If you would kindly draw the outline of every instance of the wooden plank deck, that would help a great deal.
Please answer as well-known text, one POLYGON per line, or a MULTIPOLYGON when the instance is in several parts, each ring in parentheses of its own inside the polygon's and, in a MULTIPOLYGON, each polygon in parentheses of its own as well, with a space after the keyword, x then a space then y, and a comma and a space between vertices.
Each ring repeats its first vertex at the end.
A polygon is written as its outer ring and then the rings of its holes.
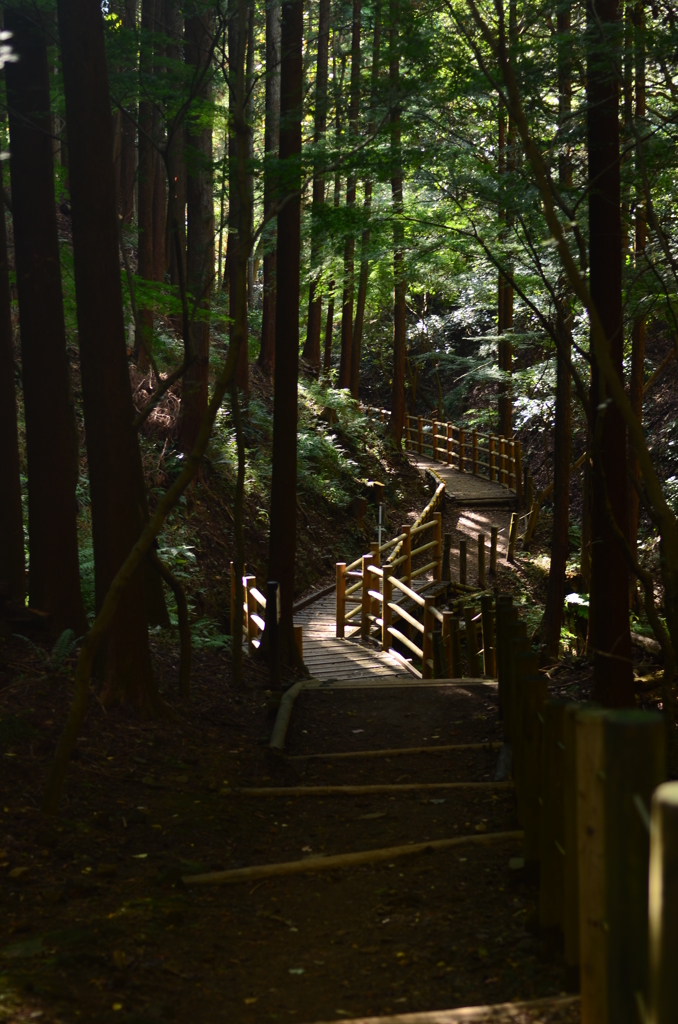
POLYGON ((295 625, 303 626, 303 651, 304 661, 312 676, 322 681, 344 681, 368 678, 376 682, 382 677, 412 678, 408 671, 397 658, 380 651, 373 642, 362 643, 359 639, 343 640, 336 638, 336 619, 335 594, 330 594, 306 607, 295 615, 295 625))
POLYGON ((516 495, 505 486, 468 473, 461 473, 445 464, 417 454, 409 453, 410 460, 420 471, 433 470, 445 482, 447 495, 466 509, 479 506, 499 506, 511 508, 516 506, 516 495))

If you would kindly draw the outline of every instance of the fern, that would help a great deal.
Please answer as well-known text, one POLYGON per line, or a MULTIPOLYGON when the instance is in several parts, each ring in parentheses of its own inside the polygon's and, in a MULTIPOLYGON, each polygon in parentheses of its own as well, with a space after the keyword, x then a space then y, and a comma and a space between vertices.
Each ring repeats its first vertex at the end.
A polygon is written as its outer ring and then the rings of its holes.
POLYGON ((61 670, 65 661, 72 653, 75 647, 81 638, 76 638, 73 629, 65 629, 57 639, 49 655, 41 648, 28 638, 20 634, 14 634, 26 643, 34 654, 40 659, 46 671, 57 672, 61 670))

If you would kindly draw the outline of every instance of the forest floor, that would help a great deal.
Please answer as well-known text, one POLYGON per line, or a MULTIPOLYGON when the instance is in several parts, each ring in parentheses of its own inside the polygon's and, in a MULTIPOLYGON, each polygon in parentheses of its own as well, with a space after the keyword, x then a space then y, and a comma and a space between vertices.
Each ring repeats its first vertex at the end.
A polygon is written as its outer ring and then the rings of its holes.
MULTIPOLYGON (((492 780, 496 750, 337 761, 295 761, 268 752, 271 728, 266 672, 256 659, 246 659, 243 689, 233 687, 228 649, 200 648, 195 652, 191 704, 184 707, 176 696, 178 652, 175 636, 163 632, 152 639, 159 686, 177 719, 144 722, 127 708, 104 709, 94 693, 69 773, 60 819, 52 826, 38 817, 40 795, 71 696, 73 660, 53 672, 40 648, 14 636, 4 642, 0 670, 0 906, 0 1021, 190 1023, 334 1020, 555 996, 573 988, 558 948, 537 927, 537 886, 514 861, 522 853, 517 841, 463 848, 381 864, 221 887, 185 887, 180 878, 187 874, 517 828, 511 791, 297 798, 251 798, 238 793, 240 786, 492 780)), ((493 689, 305 692, 294 707, 286 754, 493 741, 503 738, 493 689)), ((542 521, 533 553, 510 565, 500 558, 497 586, 513 593, 535 625, 547 577, 542 562, 549 521, 542 521)), ((587 700, 591 672, 586 660, 571 656, 549 671, 552 694, 587 700)), ((443 530, 472 537, 479 516, 444 503, 443 530)), ((639 703, 650 707, 659 697, 642 679, 653 678, 652 657, 638 647, 639 703)), ((571 1008, 511 1020, 573 1024, 578 1012, 571 1008)), ((426 493, 414 479, 411 517, 425 504, 426 493)), ((494 510, 487 517, 505 530, 506 513, 494 510)), ((469 578, 475 573, 473 545, 469 543, 469 578)), ((201 516, 197 503, 185 515, 201 516)))

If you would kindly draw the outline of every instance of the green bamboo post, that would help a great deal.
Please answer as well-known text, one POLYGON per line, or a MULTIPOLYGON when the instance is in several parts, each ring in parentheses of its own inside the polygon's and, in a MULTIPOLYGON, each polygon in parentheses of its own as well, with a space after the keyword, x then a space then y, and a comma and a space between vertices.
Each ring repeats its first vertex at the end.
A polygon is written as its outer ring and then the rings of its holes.
POLYGON ((465 538, 461 538, 459 542, 459 583, 463 585, 467 585, 467 542, 465 538))
MULTIPOLYGON (((666 730, 663 716, 657 713, 631 710, 609 712, 605 722, 605 746, 606 912, 608 953, 607 974, 608 1024, 638 1024, 638 1006, 648 1004, 648 887, 650 846, 649 813, 653 791, 666 779, 666 730)), ((674 962, 678 948, 674 947, 674 962)))
POLYGON ((541 769, 540 773, 542 806, 539 861, 540 865, 539 923, 543 929, 563 931, 564 920, 563 892, 565 881, 565 747, 564 743, 565 715, 569 702, 563 699, 550 699, 545 702, 543 714, 544 719, 541 769))
POLYGON ((678 972, 676 968, 676 951, 678 947, 678 782, 663 783, 656 789, 652 799, 651 820, 651 844, 649 882, 649 989, 648 1024, 674 1024, 678 1019, 678 972))

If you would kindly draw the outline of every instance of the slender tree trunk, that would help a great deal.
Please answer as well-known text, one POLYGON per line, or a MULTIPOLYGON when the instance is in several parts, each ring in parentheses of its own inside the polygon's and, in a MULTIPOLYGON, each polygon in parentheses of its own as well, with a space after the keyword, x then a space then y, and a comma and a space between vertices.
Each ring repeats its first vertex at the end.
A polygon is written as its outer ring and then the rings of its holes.
MULTIPOLYGON (((112 155, 112 127, 101 9, 93 0, 58 0, 58 11, 65 93, 71 189, 75 279, 84 410, 91 495, 96 601, 98 609, 115 575, 138 538, 144 515, 143 476, 136 432, 133 427, 133 404, 126 356, 112 155)), ((104 701, 123 699, 150 713, 159 707, 149 655, 143 567, 133 575, 113 619, 107 638, 104 701)))
POLYGON ((400 0, 390 0, 389 57, 389 75, 393 106, 390 113, 392 174, 391 181, 393 219, 393 254, 394 300, 392 409, 390 431, 399 448, 401 444, 405 420, 406 307, 406 287, 404 257, 404 227, 401 219, 404 210, 401 133, 399 42, 399 26, 400 0))
MULTIPOLYGON (((591 373, 591 407, 593 439, 593 470, 591 482, 592 552, 589 641, 594 657, 594 698, 606 706, 634 706, 629 617, 629 576, 626 562, 614 535, 610 519, 610 510, 622 532, 628 537, 628 498, 625 424, 615 404, 608 403, 602 376, 594 358, 591 373)), ((619 0, 598 0, 594 8, 587 7, 589 42, 587 78, 588 122, 590 277, 591 297, 610 343, 611 354, 620 378, 623 374, 622 257, 622 231, 620 211, 619 93, 614 61, 620 42, 619 0)))
MULTIPOLYGON (((239 286, 242 210, 243 197, 239 188, 239 177, 240 169, 238 155, 240 140, 236 122, 244 122, 245 112, 242 106, 244 94, 244 81, 241 93, 238 86, 239 76, 244 65, 247 42, 247 20, 242 24, 239 16, 240 0, 231 0, 229 7, 228 41, 229 63, 229 134, 228 141, 229 163, 229 204, 227 254, 227 268, 229 295, 229 339, 232 344, 236 331, 234 311, 238 301, 237 297, 239 286)), ((237 385, 247 398, 249 390, 248 342, 246 336, 243 344, 239 346, 236 379, 237 385)), ((243 326, 247 333, 247 317, 243 326)), ((238 325, 238 332, 242 329, 242 325, 238 325)))
POLYGON ((87 626, 80 592, 75 490, 78 478, 78 444, 66 346, 54 188, 47 44, 42 27, 16 9, 5 9, 5 28, 14 33, 12 45, 20 60, 6 65, 11 157, 10 163, 17 285, 19 301, 28 476, 29 547, 30 551, 29 601, 32 607, 50 613, 55 633, 69 627, 79 632, 87 626))
MULTIPOLYGON (((317 171, 322 160, 316 158, 313 187, 311 241, 311 272, 309 288, 309 298, 307 332, 303 356, 317 372, 320 368, 320 341, 322 317, 322 297, 317 294, 319 275, 318 265, 320 261, 322 241, 318 219, 319 212, 325 201, 325 176, 317 171)), ((330 0, 319 0, 319 17, 315 92, 314 143, 317 148, 325 136, 327 124, 328 98, 328 80, 330 13, 330 0)))
MULTIPOLYGON (((211 291, 214 277, 214 218, 212 184, 212 126, 190 116, 186 128, 187 188, 187 286, 191 298, 192 320, 188 336, 184 338, 187 359, 193 360, 184 376, 179 431, 179 446, 184 453, 192 451, 208 402, 209 346, 210 334, 209 316, 211 291)), ((185 20, 186 62, 195 69, 195 74, 203 77, 203 84, 198 95, 203 100, 209 97, 211 90, 207 68, 210 57, 210 28, 204 17, 193 15, 185 20)))
MULTIPOLYGON (((641 315, 634 318, 632 333, 632 349, 630 391, 631 403, 638 418, 642 420, 646 328, 645 317, 641 315)), ((644 5, 642 1, 635 4, 634 19, 635 82, 635 121, 642 123, 646 114, 645 63, 645 18, 644 5)), ((629 473, 631 480, 629 491, 629 539, 633 554, 637 555, 639 512, 639 497, 637 489, 640 485, 640 471, 635 450, 629 445, 629 473)), ((635 234, 636 268, 641 264, 647 240, 647 226, 644 194, 641 186, 636 197, 635 220, 635 234)), ((633 597, 637 602, 637 589, 632 583, 633 597)))
MULTIPOLYGON (((280 125, 280 2, 273 0, 266 7, 266 74, 265 97, 265 129, 264 216, 269 219, 276 201, 277 189, 274 160, 279 147, 280 125)), ((276 279, 275 219, 271 219, 264 236, 263 277, 263 303, 261 344, 258 362, 263 372, 272 376, 275 362, 276 279)))
MULTIPOLYGON (((339 387, 352 389, 353 378, 358 379, 359 366, 354 369, 351 362, 352 350, 354 291, 354 273, 355 239, 351 223, 344 245, 344 277, 342 301, 341 342, 341 353, 339 379, 339 387)), ((354 146, 357 136, 360 96, 360 56, 361 13, 362 5, 361 0, 353 0, 350 97, 348 126, 349 144, 354 146)), ((347 178, 346 193, 346 206, 348 211, 352 211, 355 205, 357 180, 354 172, 350 171, 347 178)))
MULTIPOLYGON (((565 296, 557 313, 557 329, 559 341, 556 357, 557 369, 555 418, 553 516, 550 565, 544 619, 544 641, 546 657, 551 661, 559 658, 560 641, 566 585, 566 567, 569 550, 570 473, 571 451, 571 381, 569 365, 571 349, 571 332, 572 316, 569 296, 565 296)), ((558 56, 559 120, 561 127, 565 126, 571 112, 571 39, 570 30, 571 18, 569 9, 560 9, 557 14, 558 56)), ((564 189, 572 187, 572 164, 569 153, 563 152, 559 160, 559 184, 564 189)))
MULTIPOLYGON (((0 214, 0 455, 3 467, 2 485, 0 489, 0 582, 7 586, 7 596, 19 605, 23 605, 25 596, 25 568, 21 486, 17 420, 17 403, 15 389, 15 373, 5 213, 4 204, 0 214)), ((4 187, 2 169, 0 164, 0 195, 4 187)))
MULTIPOLYGON (((365 309, 369 271, 370 224, 372 197, 372 179, 366 179, 364 183, 364 209, 365 227, 362 234, 361 245, 361 259, 355 319, 353 330, 351 365, 352 369, 351 382, 352 396, 357 400, 359 396, 359 374, 365 309)), ((374 115, 377 99, 380 58, 381 18, 381 2, 378 0, 374 9, 374 26, 371 80, 371 115, 367 131, 371 135, 376 131, 376 123, 374 115)))
MULTIPOLYGON (((154 280, 154 195, 157 155, 153 144, 154 130, 154 118, 153 103, 148 97, 153 71, 153 39, 155 31, 155 12, 157 0, 142 0, 141 13, 141 41, 139 66, 140 84, 138 158, 138 276, 147 281, 154 280)), ((150 368, 148 353, 152 351, 153 329, 153 309, 140 304, 138 323, 142 335, 136 339, 136 355, 139 368, 144 373, 150 368)))
MULTIPOLYGON (((173 123, 168 125, 168 181, 167 240, 166 244, 169 261, 170 283, 177 286, 186 281, 186 185, 185 140, 183 124, 173 123), (178 246, 175 234, 178 238, 178 246)), ((165 26, 168 37, 167 55, 170 62, 180 62, 183 50, 183 15, 177 0, 165 0, 165 26)))
MULTIPOLYGON (((133 120, 122 114, 120 128, 120 163, 119 186, 119 212, 124 224, 131 224, 134 216, 134 199, 135 191, 137 150, 136 145, 136 128, 133 120)), ((125 0, 123 12, 123 21, 126 29, 136 29, 136 3, 132 0, 125 0)))
MULTIPOLYGON (((328 303, 325 330, 323 365, 324 376, 328 381, 331 364, 334 322, 335 296, 335 281, 333 277, 328 284, 328 303)), ((341 71, 338 76, 335 57, 333 54, 333 71, 335 114, 335 141, 338 149, 341 137, 341 100, 345 66, 343 59, 342 62, 341 71)), ((341 177, 338 167, 334 174, 333 206, 335 210, 339 208, 341 195, 341 177)))
MULTIPOLYGON (((249 0, 247 19, 246 95, 246 108, 245 117, 248 128, 247 133, 247 207, 250 219, 248 225, 249 238, 253 238, 254 230, 254 176, 253 171, 254 149, 254 85, 255 39, 255 0, 249 0)), ((248 308, 252 308, 254 300, 254 254, 248 244, 247 287, 247 300, 248 308)))
MULTIPOLYGON (((501 318, 501 339, 499 343, 499 367, 509 376, 512 372, 513 356, 511 336, 513 325, 514 289, 507 279, 500 282, 500 301, 502 305, 501 318)), ((499 435, 509 438, 513 436, 511 386, 509 382, 500 384, 498 405, 499 417, 499 435)), ((505 160, 501 157, 502 171, 512 175, 516 168, 516 156, 517 138, 515 126, 509 118, 505 160)), ((509 43, 511 48, 515 47, 518 32, 516 4, 515 0, 509 0, 509 43)), ((504 135, 506 128, 502 111, 500 115, 500 148, 504 148, 504 135)), ((507 227, 507 236, 511 232, 513 216, 509 209, 508 214, 504 211, 507 227)))
POLYGON ((278 214, 278 289, 276 315, 276 342, 269 565, 269 579, 278 581, 281 595, 281 620, 280 624, 281 658, 293 665, 300 661, 294 640, 293 610, 296 545, 297 389, 299 349, 300 244, 301 128, 303 93, 303 0, 282 0, 281 53, 280 195, 290 197, 278 214))

